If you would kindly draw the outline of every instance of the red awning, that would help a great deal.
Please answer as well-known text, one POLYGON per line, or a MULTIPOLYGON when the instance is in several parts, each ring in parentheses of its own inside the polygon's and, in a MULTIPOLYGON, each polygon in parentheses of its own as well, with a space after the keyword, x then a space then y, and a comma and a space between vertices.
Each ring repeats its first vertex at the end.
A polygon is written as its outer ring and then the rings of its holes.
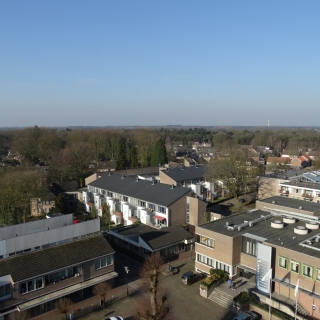
POLYGON ((162 221, 166 219, 167 218, 157 215, 155 215, 154 218, 162 221))

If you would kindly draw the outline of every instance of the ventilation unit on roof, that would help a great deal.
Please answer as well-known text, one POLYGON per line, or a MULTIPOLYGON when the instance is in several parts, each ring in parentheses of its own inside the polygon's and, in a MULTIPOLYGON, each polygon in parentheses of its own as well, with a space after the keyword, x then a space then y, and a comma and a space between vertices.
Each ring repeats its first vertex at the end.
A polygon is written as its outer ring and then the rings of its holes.
POLYGON ((273 199, 272 204, 276 204, 276 200, 275 202, 273 199))
POLYGON ((283 220, 284 223, 290 224, 294 224, 296 221, 296 219, 292 217, 284 217, 283 220))
POLYGON ((242 229, 242 227, 240 225, 238 228, 238 231, 241 231, 242 229))
POLYGON ((310 221, 306 222, 306 228, 311 229, 309 230, 314 230, 319 229, 319 224, 317 222, 313 221, 310 221))
POLYGON ((308 234, 308 229, 306 227, 302 226, 298 226, 294 228, 294 232, 297 234, 304 235, 308 234))
POLYGON ((227 226, 229 226, 229 222, 227 220, 226 225, 227 226))
POLYGON ((299 206, 299 209, 302 210, 304 208, 301 206, 299 206))
POLYGON ((249 223, 249 227, 252 227, 254 224, 251 220, 249 223))
POLYGON ((273 220, 275 221, 271 221, 271 227, 274 228, 280 229, 284 227, 284 223, 280 220, 273 220))

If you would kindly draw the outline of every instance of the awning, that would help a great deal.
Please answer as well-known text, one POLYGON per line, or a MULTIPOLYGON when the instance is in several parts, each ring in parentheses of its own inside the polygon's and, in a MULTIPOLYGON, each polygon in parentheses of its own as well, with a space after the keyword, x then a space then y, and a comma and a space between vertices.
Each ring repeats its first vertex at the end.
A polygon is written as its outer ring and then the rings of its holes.
POLYGON ((158 215, 155 215, 154 218, 162 221, 165 220, 166 220, 166 218, 158 215))
POLYGON ((256 274, 256 270, 251 268, 247 266, 241 265, 243 264, 238 264, 237 267, 242 269, 248 272, 250 272, 254 274, 256 274))

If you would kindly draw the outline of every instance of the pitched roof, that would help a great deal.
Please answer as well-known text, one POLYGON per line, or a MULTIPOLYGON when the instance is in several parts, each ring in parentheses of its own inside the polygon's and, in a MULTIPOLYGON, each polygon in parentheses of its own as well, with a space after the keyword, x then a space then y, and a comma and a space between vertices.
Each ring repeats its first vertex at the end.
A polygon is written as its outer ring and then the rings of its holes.
POLYGON ((290 163, 290 158, 288 157, 268 157, 267 159, 267 163, 290 163))
POLYGON ((88 186, 91 186, 117 193, 130 197, 142 200, 164 206, 168 206, 175 202, 183 196, 190 192, 189 188, 180 187, 176 187, 172 188, 170 185, 158 183, 146 180, 138 180, 134 177, 123 176, 116 174, 109 173, 111 174, 102 177, 88 184, 88 186))
POLYGON ((18 282, 27 279, 35 277, 39 275, 50 273, 56 270, 60 269, 86 261, 94 259, 114 252, 114 251, 107 241, 103 237, 99 235, 72 242, 35 251, 0 260, 0 277, 6 275, 10 274, 14 282, 18 282))
POLYGON ((78 183, 75 181, 64 181, 60 183, 56 183, 54 182, 48 186, 48 189, 56 196, 57 196, 61 193, 62 194, 65 192, 69 192, 76 191, 79 187, 78 183))
POLYGON ((203 165, 197 165, 199 166, 194 166, 177 168, 166 171, 167 170, 162 170, 164 171, 162 172, 175 181, 180 181, 196 179, 203 178, 205 174, 205 166, 203 165))
POLYGON ((155 250, 172 245, 173 244, 183 241, 183 240, 192 238, 192 235, 181 226, 180 225, 176 225, 159 230, 152 231, 144 234, 141 234, 140 237, 151 249, 155 250))

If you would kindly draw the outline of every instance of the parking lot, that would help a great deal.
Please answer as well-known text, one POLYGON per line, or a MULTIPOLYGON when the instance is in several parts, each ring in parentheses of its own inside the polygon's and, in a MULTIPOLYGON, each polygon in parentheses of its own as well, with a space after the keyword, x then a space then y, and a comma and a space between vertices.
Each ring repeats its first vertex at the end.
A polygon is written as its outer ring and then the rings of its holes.
MULTIPOLYGON (((192 319, 229 320, 233 319, 235 315, 231 312, 210 300, 200 297, 199 292, 199 281, 190 286, 182 284, 181 277, 183 273, 194 270, 194 260, 188 259, 172 262, 173 271, 172 275, 163 274, 160 284, 161 287, 168 289, 170 296, 170 303, 172 310, 169 320, 192 319)), ((131 268, 133 272, 131 281, 129 279, 129 286, 130 296, 121 300, 111 304, 105 309, 94 312, 82 317, 83 320, 100 320, 105 319, 110 316, 121 316, 126 320, 134 319, 135 310, 142 296, 146 294, 141 280, 137 278, 135 273, 138 269, 137 263, 125 257, 118 257, 118 263, 117 268, 120 275, 120 280, 124 284, 116 289, 122 288, 124 295, 126 290, 126 280, 125 275, 122 271, 123 266, 132 264, 131 268)), ((167 269, 165 266, 164 270, 166 273, 167 269)))

